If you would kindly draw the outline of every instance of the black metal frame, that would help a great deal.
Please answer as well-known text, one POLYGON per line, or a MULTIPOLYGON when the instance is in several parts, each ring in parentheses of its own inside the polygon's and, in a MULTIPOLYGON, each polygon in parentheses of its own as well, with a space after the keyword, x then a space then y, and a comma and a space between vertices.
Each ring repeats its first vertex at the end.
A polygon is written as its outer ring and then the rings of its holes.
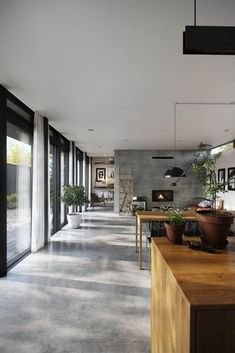
POLYGON ((75 147, 75 181, 74 181, 76 186, 77 184, 78 186, 78 160, 79 162, 78 157, 78 149, 79 148, 75 147))
MULTIPOLYGON (((83 186, 83 153, 80 149, 76 147, 76 184, 80 186, 83 186), (79 162, 79 173, 78 170, 77 165, 79 162), (79 184, 78 181, 78 176, 79 178, 79 184)), ((78 212, 80 212, 82 211, 82 207, 78 207, 78 212)))
POLYGON ((106 179, 106 168, 96 168, 96 180, 97 182, 101 181, 105 181, 106 179), (103 173, 103 177, 101 178, 100 179, 99 173, 103 172, 101 173, 103 173))
MULTIPOLYGON (((53 184, 53 191, 52 189, 54 199, 53 206, 53 227, 51 235, 52 235, 63 227, 68 222, 65 216, 65 221, 65 222, 61 223, 61 209, 60 204, 61 206, 60 198, 61 190, 60 192, 61 180, 61 152, 64 151, 65 153, 65 168, 66 166, 65 175, 65 179, 67 184, 69 181, 69 141, 65 137, 52 127, 50 125, 49 129, 53 132, 53 136, 50 136, 50 144, 53 146, 55 154, 55 158, 53 158, 53 175, 54 179, 53 184), (60 143, 62 139, 64 143, 60 143)), ((66 216, 66 207, 65 209, 65 214, 66 216)))
MULTIPOLYGON (((89 191, 89 186, 90 188, 89 181, 89 171, 90 159, 85 152, 85 183, 84 181, 85 192, 88 199, 90 198, 89 191)), ((87 210, 87 203, 85 206, 85 210, 87 210)))
POLYGON ((76 184, 78 184, 78 175, 79 177, 79 186, 82 186, 83 184, 83 153, 80 149, 76 148, 76 176, 77 176, 76 180, 76 184), (79 174, 78 171, 77 164, 79 161, 79 174))
POLYGON ((6 98, 1 89, 0 92, 0 127, 1 125, 0 132, 0 166, 1 164, 0 173, 0 201, 1 199, 0 206, 0 277, 5 276, 7 272, 7 245, 6 222, 6 206, 7 208, 6 199, 6 118, 4 112, 5 112, 6 98))
POLYGON ((75 166, 75 143, 73 142, 71 142, 70 147, 71 147, 72 161, 71 169, 72 177, 72 184, 75 184, 75 176, 74 174, 76 169, 75 166))
MULTIPOLYGON (((218 169, 218 173, 217 178, 218 178, 218 182, 225 183, 225 178, 226 169, 224 168, 220 168, 222 169, 218 169)), ((224 185, 223 190, 225 190, 225 184, 224 185)))
MULTIPOLYGON (((6 225, 7 219, 6 215, 7 213, 7 205, 6 200, 7 186, 6 173, 7 169, 6 158, 6 148, 7 126, 7 122, 13 123, 14 125, 18 126, 31 134, 33 139, 33 124, 34 112, 16 97, 1 85, 0 86, 0 122, 1 126, 0 133, 0 166, 1 164, 0 173, 0 218, 0 276, 4 276, 7 274, 7 270, 11 268, 29 253, 30 253, 30 249, 22 253, 11 262, 7 263, 7 229, 6 225), (23 117, 18 113, 8 107, 7 106, 7 101, 8 99, 18 106, 21 109, 26 112, 29 116, 28 120, 23 117)), ((32 194, 31 196, 31 205, 32 203, 32 194)), ((33 147, 33 141, 32 143, 32 149, 33 147)))
POLYGON ((49 133, 48 128, 49 130, 48 120, 45 116, 44 118, 44 157, 45 155, 44 162, 44 194, 45 192, 44 202, 45 216, 44 214, 45 222, 45 227, 44 232, 45 236, 44 243, 47 244, 49 239, 48 228, 49 228, 49 224, 48 213, 49 207, 48 190, 49 192, 48 185, 48 155, 49 157, 48 142, 49 133))
POLYGON ((56 184, 57 186, 57 177, 60 178, 60 170, 58 167, 58 162, 56 159, 57 155, 56 150, 56 145, 50 143, 50 147, 51 145, 53 149, 53 158, 52 171, 53 169, 52 177, 54 178, 53 183, 53 187, 52 191, 53 197, 53 206, 52 210, 53 214, 53 219, 51 233, 50 235, 53 235, 57 230, 57 228, 60 229, 60 227, 58 227, 58 220, 56 219, 60 219, 60 207, 57 211, 58 198, 56 184), (59 172, 59 177, 58 175, 59 172))
POLYGON ((230 191, 234 191, 235 189, 235 167, 232 167, 228 168, 228 175, 227 173, 228 181, 228 190, 230 191), (233 182, 231 185, 231 181, 233 182))

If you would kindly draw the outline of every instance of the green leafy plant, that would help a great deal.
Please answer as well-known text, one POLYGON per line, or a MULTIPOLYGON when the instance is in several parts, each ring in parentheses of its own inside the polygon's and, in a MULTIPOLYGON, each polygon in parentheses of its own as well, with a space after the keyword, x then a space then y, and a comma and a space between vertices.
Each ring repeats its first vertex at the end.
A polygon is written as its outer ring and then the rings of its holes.
POLYGON ((7 208, 9 209, 13 209, 17 207, 17 193, 12 193, 8 195, 7 196, 7 208))
POLYGON ((87 203, 87 198, 85 194, 85 190, 84 187, 75 185, 65 185, 63 188, 63 190, 60 198, 63 203, 67 206, 71 206, 72 208, 72 213, 75 213, 76 211, 76 207, 78 206, 82 206, 87 203))
POLYGON ((177 226, 179 225, 183 225, 185 222, 183 218, 183 211, 179 209, 172 209, 167 212, 168 222, 173 225, 177 226))
POLYGON ((197 158, 193 165, 193 169, 194 173, 197 177, 202 186, 202 196, 207 199, 211 201, 216 213, 216 201, 219 192, 225 192, 225 186, 228 182, 227 181, 223 182, 217 180, 216 165, 217 160, 221 155, 221 153, 211 154, 211 150, 212 146, 208 144, 201 143, 198 147, 198 151, 194 154, 197 158))
POLYGON ((7 158, 7 162, 8 164, 19 165, 23 166, 22 165, 26 166, 31 167, 31 151, 29 145, 26 145, 26 144, 22 146, 16 145, 8 145, 7 151, 8 149, 7 158))

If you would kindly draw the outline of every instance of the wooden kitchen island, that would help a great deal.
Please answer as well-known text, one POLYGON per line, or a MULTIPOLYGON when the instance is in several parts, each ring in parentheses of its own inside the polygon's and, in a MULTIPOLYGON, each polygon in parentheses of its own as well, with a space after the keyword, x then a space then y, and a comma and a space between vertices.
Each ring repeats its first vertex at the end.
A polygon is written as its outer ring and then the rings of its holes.
POLYGON ((152 274, 151 325, 151 353, 230 353, 235 352, 235 238, 230 237, 227 250, 218 250, 214 255, 198 250, 189 249, 186 245, 175 245, 169 242, 167 238, 152 238, 152 274))

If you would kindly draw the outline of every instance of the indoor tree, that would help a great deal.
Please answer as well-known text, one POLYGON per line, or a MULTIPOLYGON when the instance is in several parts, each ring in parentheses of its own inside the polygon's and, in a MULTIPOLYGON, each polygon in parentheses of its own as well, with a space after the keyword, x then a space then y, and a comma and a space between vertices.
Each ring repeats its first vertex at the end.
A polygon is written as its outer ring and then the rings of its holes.
POLYGON ((218 159, 221 155, 221 153, 217 153, 213 154, 211 153, 212 145, 202 143, 198 146, 198 150, 195 154, 196 160, 193 164, 193 170, 198 179, 202 186, 202 196, 211 201, 213 207, 216 213, 216 201, 219 192, 225 192, 225 186, 227 183, 227 181, 223 182, 217 180, 217 168, 216 163, 218 159))

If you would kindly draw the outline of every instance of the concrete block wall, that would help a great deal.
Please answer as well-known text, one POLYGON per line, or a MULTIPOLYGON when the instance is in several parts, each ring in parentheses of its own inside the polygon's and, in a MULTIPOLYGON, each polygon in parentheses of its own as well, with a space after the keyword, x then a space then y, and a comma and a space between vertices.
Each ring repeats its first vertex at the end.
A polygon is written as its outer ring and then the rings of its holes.
POLYGON ((119 213, 119 172, 125 173, 133 169, 133 196, 147 196, 147 206, 149 210, 162 204, 158 202, 152 202, 152 190, 174 190, 174 200, 173 204, 182 207, 186 206, 197 201, 193 198, 201 196, 201 187, 197 179, 194 175, 191 167, 188 169, 186 178, 181 178, 175 187, 170 185, 178 178, 164 178, 164 174, 166 170, 175 165, 184 169, 192 162, 194 158, 193 151, 175 151, 175 159, 152 159, 153 156, 173 156, 173 151, 151 150, 116 150, 114 154, 115 166, 115 178, 114 201, 114 211, 119 213))

